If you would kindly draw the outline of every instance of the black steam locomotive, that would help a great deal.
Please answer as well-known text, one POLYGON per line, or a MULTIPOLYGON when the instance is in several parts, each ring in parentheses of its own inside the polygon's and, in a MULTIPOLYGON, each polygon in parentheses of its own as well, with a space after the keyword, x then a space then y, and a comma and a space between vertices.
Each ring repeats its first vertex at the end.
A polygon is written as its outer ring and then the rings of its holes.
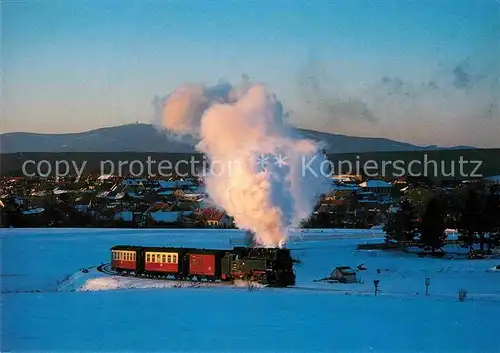
POLYGON ((202 249, 188 248, 122 246, 111 247, 111 267, 115 272, 132 274, 136 276, 162 278, 174 278, 178 280, 187 280, 233 282, 237 280, 252 281, 275 287, 283 287, 295 285, 295 274, 293 268, 293 260, 288 249, 272 248, 235 247, 231 250, 202 249))

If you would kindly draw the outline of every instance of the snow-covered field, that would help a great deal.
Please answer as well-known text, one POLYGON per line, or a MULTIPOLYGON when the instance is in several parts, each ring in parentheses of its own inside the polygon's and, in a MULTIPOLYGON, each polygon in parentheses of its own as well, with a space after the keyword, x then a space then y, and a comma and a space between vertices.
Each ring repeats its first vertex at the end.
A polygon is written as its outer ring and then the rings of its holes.
POLYGON ((288 245, 294 257, 302 261, 296 265, 297 287, 282 289, 258 288, 249 292, 245 283, 230 286, 178 283, 109 276, 96 271, 95 266, 109 261, 109 247, 120 244, 198 247, 225 249, 241 242, 242 233, 234 230, 192 230, 1 229, 2 334, 1 351, 107 351, 245 352, 268 352, 273 351, 296 352, 328 351, 347 352, 499 352, 500 346, 497 336, 497 321, 500 316, 500 271, 490 270, 500 264, 500 260, 426 259, 396 252, 356 251, 356 244, 366 242, 381 242, 381 231, 329 230, 294 233, 288 245), (330 284, 313 281, 328 275, 335 266, 347 265, 354 268, 363 263, 367 270, 356 273, 362 283, 344 284, 330 284), (380 279, 380 294, 373 296, 373 279, 380 279), (457 294, 462 287, 468 294, 464 302, 458 301, 457 294), (430 296, 425 296, 425 277, 430 278, 430 296), (84 268, 89 268, 88 273, 80 272, 84 268))

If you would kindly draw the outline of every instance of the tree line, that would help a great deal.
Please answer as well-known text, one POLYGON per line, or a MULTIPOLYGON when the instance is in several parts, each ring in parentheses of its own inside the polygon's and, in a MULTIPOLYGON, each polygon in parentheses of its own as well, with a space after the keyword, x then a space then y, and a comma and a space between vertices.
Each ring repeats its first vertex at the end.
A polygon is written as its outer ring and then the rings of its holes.
POLYGON ((409 195, 403 198, 390 214, 384 228, 387 242, 395 243, 402 249, 412 246, 417 246, 423 249, 426 253, 437 254, 443 254, 442 249, 448 239, 445 230, 449 228, 456 229, 458 233, 457 241, 462 247, 469 248, 469 253, 472 254, 475 244, 479 244, 479 254, 490 254, 493 247, 500 247, 500 189, 498 185, 488 185, 481 183, 475 183, 450 191, 441 189, 431 190, 422 190, 409 195), (420 197, 424 192, 428 197, 420 197))

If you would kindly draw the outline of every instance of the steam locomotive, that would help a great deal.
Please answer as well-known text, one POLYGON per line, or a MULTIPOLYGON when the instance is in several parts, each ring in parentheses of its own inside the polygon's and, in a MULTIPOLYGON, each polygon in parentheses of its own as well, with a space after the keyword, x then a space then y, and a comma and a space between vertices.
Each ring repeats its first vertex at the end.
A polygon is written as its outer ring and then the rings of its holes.
POLYGON ((123 245, 118 245, 111 248, 111 268, 118 273, 132 274, 138 277, 169 278, 180 280, 187 280, 231 282, 238 280, 254 281, 272 287, 283 287, 295 285, 295 275, 293 267, 293 261, 289 249, 275 248, 265 248, 235 247, 231 250, 163 247, 146 247, 123 245))

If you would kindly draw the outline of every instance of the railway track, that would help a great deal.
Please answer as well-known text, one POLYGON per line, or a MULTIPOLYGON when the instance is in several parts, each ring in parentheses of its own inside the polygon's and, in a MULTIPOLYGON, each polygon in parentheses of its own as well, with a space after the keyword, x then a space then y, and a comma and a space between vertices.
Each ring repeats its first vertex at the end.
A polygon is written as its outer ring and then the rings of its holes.
POLYGON ((113 270, 112 270, 110 262, 105 264, 102 264, 96 267, 96 270, 99 272, 110 275, 120 275, 119 273, 113 270))
POLYGON ((140 279, 154 280, 166 282, 181 283, 189 283, 195 285, 206 285, 229 286, 234 286, 234 283, 229 282, 215 281, 203 281, 191 279, 183 279, 183 280, 164 277, 152 276, 146 276, 142 275, 138 276, 130 273, 120 273, 116 271, 111 268, 111 263, 107 263, 97 266, 96 269, 97 271, 107 275, 124 277, 140 279))

